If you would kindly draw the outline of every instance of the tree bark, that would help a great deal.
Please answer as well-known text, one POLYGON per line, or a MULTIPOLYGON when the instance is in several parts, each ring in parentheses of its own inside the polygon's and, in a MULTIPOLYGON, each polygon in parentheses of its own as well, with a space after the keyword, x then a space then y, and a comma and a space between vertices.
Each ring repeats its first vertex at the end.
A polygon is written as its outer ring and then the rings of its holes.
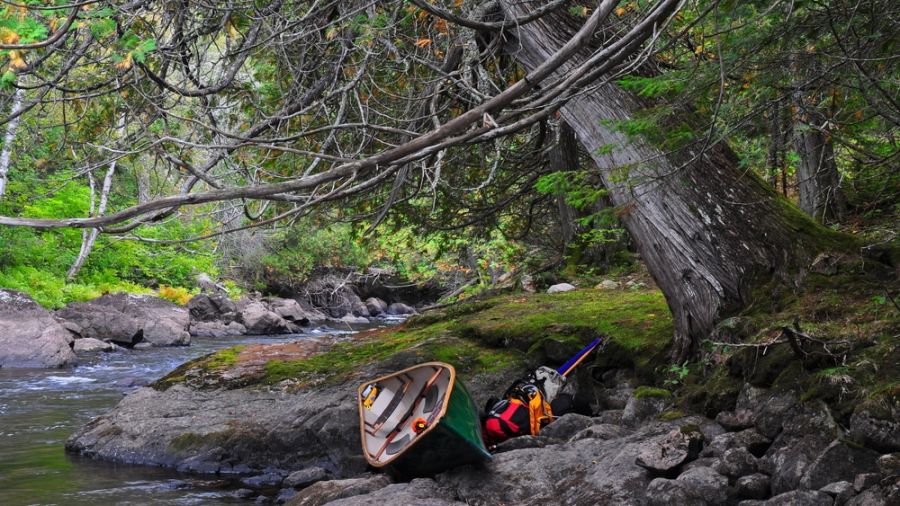
MULTIPOLYGON (((96 228, 82 230, 82 242, 79 254, 75 261, 68 271, 66 276, 68 281, 72 280, 76 277, 92 250, 99 232, 100 231, 96 228)), ((109 166, 102 184, 100 199, 96 214, 101 215, 105 212, 107 205, 113 177, 118 162, 112 161, 109 166)), ((90 215, 94 216, 94 183, 93 176, 89 173, 89 179, 91 192, 90 215)))
MULTIPOLYGON (((775 277, 792 280, 819 244, 811 238, 821 229, 782 200, 761 180, 737 167, 737 157, 724 145, 710 145, 705 152, 665 153, 641 139, 628 139, 608 126, 609 121, 627 120, 648 104, 613 84, 585 90, 561 108, 561 114, 595 161, 599 174, 648 268, 666 298, 674 319, 675 331, 672 358, 680 361, 690 356, 723 315, 748 305, 754 287, 775 277), (610 152, 597 149, 611 144, 617 148, 610 152)), ((578 23, 564 8, 540 19, 513 29, 506 49, 529 70, 539 65, 567 40, 578 23)), ((501 0, 507 19, 519 16, 538 6, 540 2, 501 0)), ((587 58, 591 48, 585 48, 555 73, 559 77, 587 58)))
POLYGON ((8 173, 10 164, 12 147, 15 140, 18 127, 21 116, 18 114, 22 107, 25 96, 25 90, 19 87, 13 95, 10 111, 10 115, 13 119, 9 121, 4 138, 2 151, 0 151, 0 198, 5 194, 8 178, 8 173))

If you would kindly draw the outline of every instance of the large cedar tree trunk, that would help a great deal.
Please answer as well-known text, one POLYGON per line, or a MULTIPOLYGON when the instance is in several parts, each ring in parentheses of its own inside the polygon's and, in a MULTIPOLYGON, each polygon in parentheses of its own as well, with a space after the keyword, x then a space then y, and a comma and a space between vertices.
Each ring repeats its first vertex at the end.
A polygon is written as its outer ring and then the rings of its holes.
MULTIPOLYGON (((629 139, 607 127, 607 120, 627 120, 647 104, 615 85, 610 84, 581 94, 561 109, 562 115, 592 157, 614 204, 622 211, 624 223, 654 279, 664 293, 676 324, 672 357, 677 360, 689 357, 702 339, 708 336, 722 315, 747 306, 753 288, 775 277, 792 281, 816 250, 814 236, 820 229, 784 201, 761 180, 738 168, 736 156, 725 146, 713 145, 700 157, 696 151, 668 155, 644 141, 629 139), (611 144, 615 146, 611 153, 597 149, 611 144), (628 167, 628 178, 621 178, 622 167, 628 167)), ((563 7, 537 21, 519 26, 508 34, 508 52, 528 69, 533 69, 566 42, 582 22, 563 7)), ((539 1, 501 0, 507 19, 523 15, 539 5, 539 1)), ((556 73, 565 75, 589 54, 584 50, 556 73)))

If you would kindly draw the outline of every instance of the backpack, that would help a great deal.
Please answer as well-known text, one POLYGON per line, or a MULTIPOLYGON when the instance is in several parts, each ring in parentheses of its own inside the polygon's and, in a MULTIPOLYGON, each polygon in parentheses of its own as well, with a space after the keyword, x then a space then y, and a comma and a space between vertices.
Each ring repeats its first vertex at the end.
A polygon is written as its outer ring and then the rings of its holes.
POLYGON ((540 367, 525 377, 516 381, 509 387, 501 400, 492 399, 488 401, 484 423, 484 439, 489 448, 510 438, 525 435, 537 435, 541 429, 552 421, 554 417, 550 403, 555 400, 566 383, 566 378, 549 367, 540 367))

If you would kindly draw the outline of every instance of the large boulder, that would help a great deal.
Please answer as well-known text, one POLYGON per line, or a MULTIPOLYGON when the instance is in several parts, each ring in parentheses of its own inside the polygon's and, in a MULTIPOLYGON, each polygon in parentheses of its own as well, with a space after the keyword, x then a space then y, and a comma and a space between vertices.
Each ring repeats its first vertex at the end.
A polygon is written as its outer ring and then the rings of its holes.
POLYGON ((548 295, 549 294, 561 293, 571 291, 576 289, 576 287, 568 283, 561 283, 550 286, 547 291, 548 295))
POLYGON ((56 317, 78 325, 81 329, 80 337, 109 341, 128 346, 136 344, 142 340, 142 325, 138 320, 112 307, 88 302, 73 302, 60 309, 55 313, 56 317))
POLYGON ((119 348, 113 343, 91 338, 81 338, 74 341, 74 350, 78 352, 114 351, 119 348))
POLYGON ((326 319, 325 315, 318 311, 305 309, 300 303, 293 299, 272 298, 269 302, 269 306, 273 312, 285 320, 301 326, 307 326, 313 321, 318 321, 326 319))
POLYGON ((414 308, 406 304, 398 302, 396 302, 389 305, 386 312, 392 315, 410 315, 418 313, 414 308))
POLYGON ((383 300, 379 298, 375 297, 368 297, 364 302, 371 316, 375 316, 386 313, 388 309, 388 304, 383 300))
POLYGON ((117 293, 105 295, 87 302, 70 304, 56 313, 57 317, 76 323, 82 328, 81 337, 91 337, 103 340, 132 344, 142 341, 154 346, 163 346, 186 345, 190 343, 190 336, 188 332, 189 318, 188 310, 167 300, 155 296, 117 293), (109 317, 109 323, 101 320, 105 317, 109 317), (123 337, 130 333, 131 337, 123 337))
POLYGON ((240 317, 241 321, 246 328, 247 334, 256 335, 265 335, 286 333, 291 331, 291 327, 286 320, 274 312, 269 310, 262 302, 251 302, 240 312, 240 317))
POLYGON ((883 452, 895 452, 900 451, 900 410, 895 402, 887 406, 874 406, 867 403, 859 406, 852 415, 850 425, 850 432, 854 439, 870 447, 883 452))
POLYGON ((869 449, 850 446, 839 440, 835 440, 809 465, 800 481, 801 488, 816 490, 836 481, 849 481, 859 474, 876 472, 878 469, 877 465, 878 453, 869 449))
POLYGON ((648 441, 642 445, 638 456, 636 460, 636 464, 652 471, 665 473, 679 466, 688 460, 696 458, 700 451, 703 441, 703 436, 697 428, 687 426, 674 429, 663 437, 648 441))
POLYGON ((233 301, 223 294, 210 294, 202 293, 195 296, 188 302, 187 307, 191 321, 198 322, 221 322, 225 324, 229 323, 238 319, 238 314, 236 306, 233 301))
POLYGON ((27 294, 13 290, 0 289, 0 367, 23 367, 52 368, 73 365, 76 361, 76 356, 71 347, 73 340, 72 335, 57 322, 48 311, 32 300, 27 294))

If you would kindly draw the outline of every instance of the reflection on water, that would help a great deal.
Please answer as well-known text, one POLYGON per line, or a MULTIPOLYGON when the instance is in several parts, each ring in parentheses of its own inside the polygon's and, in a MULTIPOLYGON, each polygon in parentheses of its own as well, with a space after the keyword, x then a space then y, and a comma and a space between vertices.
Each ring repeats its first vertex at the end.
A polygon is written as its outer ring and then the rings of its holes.
POLYGON ((326 330, 314 330, 308 334, 272 337, 195 338, 190 346, 79 355, 80 366, 70 369, 40 370, 0 369, 0 506, 33 505, 200 505, 248 504, 247 500, 233 498, 227 483, 214 478, 185 475, 166 469, 99 462, 65 454, 64 442, 77 428, 110 409, 136 384, 145 384, 160 378, 183 362, 228 346, 258 342, 281 342, 309 337, 326 330))

